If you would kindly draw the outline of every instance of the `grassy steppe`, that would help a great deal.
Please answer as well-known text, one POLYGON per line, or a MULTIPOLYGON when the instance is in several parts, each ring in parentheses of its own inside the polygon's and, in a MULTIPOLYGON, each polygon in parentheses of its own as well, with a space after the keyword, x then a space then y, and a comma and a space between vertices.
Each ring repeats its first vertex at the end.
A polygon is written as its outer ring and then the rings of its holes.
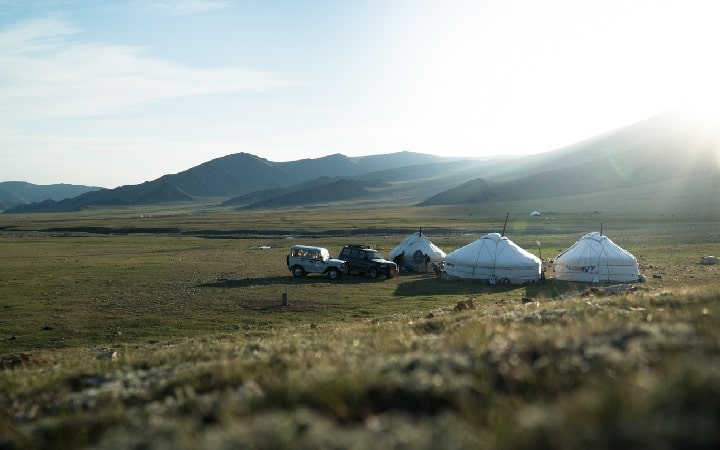
POLYGON ((323 245, 335 255, 344 243, 370 243, 386 253, 418 226, 448 253, 485 233, 503 229, 501 205, 472 210, 458 208, 310 210, 240 213, 210 207, 202 211, 181 205, 176 207, 81 212, 67 215, 0 216, 0 448, 654 448, 716 448, 720 442, 720 353, 718 308, 720 267, 698 265, 701 256, 720 253, 718 214, 602 213, 595 211, 545 213, 540 219, 511 213, 507 234, 518 244, 548 259, 603 223, 605 233, 636 256, 648 281, 618 295, 587 291, 588 286, 551 280, 543 286, 497 287, 444 280, 429 274, 402 274, 391 281, 350 276, 333 283, 323 276, 291 277, 284 265, 285 252, 292 243, 323 245), (456 304, 474 298, 472 309, 456 310, 456 304))

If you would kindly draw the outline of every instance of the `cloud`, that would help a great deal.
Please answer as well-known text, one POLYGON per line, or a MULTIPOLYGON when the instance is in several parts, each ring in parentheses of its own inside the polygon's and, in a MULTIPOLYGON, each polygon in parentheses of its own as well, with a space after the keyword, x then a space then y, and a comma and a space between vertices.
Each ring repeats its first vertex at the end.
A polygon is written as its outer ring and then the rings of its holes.
POLYGON ((206 69, 189 67, 169 61, 146 56, 140 48, 99 41, 83 41, 75 36, 80 32, 67 22, 56 18, 46 18, 19 23, 0 31, 0 98, 0 119, 31 119, 55 117, 76 117, 112 114, 148 103, 169 99, 192 96, 260 91, 293 84, 272 73, 256 69, 235 67, 206 69))
POLYGON ((14 24, 9 26, 0 32, 0 48, 4 54, 29 54, 52 50, 58 47, 63 39, 75 34, 79 31, 68 23, 64 21, 53 18, 42 18, 14 24))

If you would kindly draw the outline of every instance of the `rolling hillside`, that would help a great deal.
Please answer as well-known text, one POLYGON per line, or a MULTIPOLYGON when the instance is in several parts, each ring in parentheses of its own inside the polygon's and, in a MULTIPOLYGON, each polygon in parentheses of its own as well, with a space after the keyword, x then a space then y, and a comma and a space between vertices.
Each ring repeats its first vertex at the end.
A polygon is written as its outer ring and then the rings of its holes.
POLYGON ((355 180, 346 178, 339 179, 320 184, 296 191, 289 192, 283 195, 276 196, 248 205, 243 209, 285 207, 289 207, 298 206, 298 198, 302 201, 302 206, 310 206, 350 200, 360 198, 366 197, 369 193, 364 184, 355 180))
POLYGON ((296 207, 362 200, 362 205, 451 205, 496 203, 569 198, 583 204, 582 196, 611 198, 619 196, 655 201, 647 192, 650 186, 663 195, 692 201, 709 208, 719 208, 720 190, 720 134, 714 124, 693 119, 676 109, 641 122, 606 133, 555 151, 524 157, 485 159, 460 159, 406 152, 351 158, 337 153, 321 158, 284 162, 274 162, 246 153, 233 154, 207 162, 182 172, 137 185, 87 192, 76 197, 59 201, 51 200, 9 208, 5 212, 40 212, 69 211, 111 205, 143 205, 160 203, 216 200, 219 206, 241 208, 263 208, 296 207))
MULTIPOLYGON (((712 124, 692 119, 681 111, 673 110, 632 125, 609 132, 552 152, 524 157, 465 161, 444 161, 383 170, 353 178, 360 181, 379 180, 384 184, 368 191, 363 198, 365 202, 417 204, 421 206, 440 205, 477 205, 550 199, 553 206, 567 198, 579 205, 603 199, 612 204, 613 198, 624 199, 652 208, 654 204, 679 208, 683 202, 691 202, 703 208, 720 208, 718 187, 720 176, 720 135, 712 124)), ((281 195, 289 198, 281 203, 287 206, 300 206, 313 203, 301 193, 303 185, 285 187, 281 195)), ((267 200, 273 196, 266 197, 255 207, 271 207, 267 200)))
MULTIPOLYGON (((712 199, 720 199, 720 132, 706 123, 689 120, 677 111, 671 111, 641 122, 553 152, 512 161, 511 167, 490 171, 472 182, 439 193, 424 201, 420 205, 444 205, 551 198, 605 195, 635 198, 634 192, 647 192, 650 185, 659 195, 679 197, 713 206, 712 199), (488 195, 488 181, 492 184, 493 195, 488 195), (694 196, 688 196, 688 192, 695 192, 694 196)), ((654 200, 646 195, 645 201, 654 200)))
POLYGON ((352 181, 359 191, 351 197, 377 203, 414 203, 442 189, 446 189, 458 181, 457 174, 462 173, 461 178, 472 176, 477 172, 467 172, 468 167, 478 167, 482 162, 474 160, 450 160, 438 162, 392 168, 363 174, 352 177, 322 177, 283 188, 257 191, 230 199, 222 203, 222 206, 239 206, 243 208, 264 208, 273 205, 299 206, 317 203, 315 195, 308 196, 311 187, 316 191, 327 190, 325 202, 344 201, 349 199, 346 192, 335 190, 335 183, 340 179, 346 178, 352 181))
POLYGON ((489 183, 485 179, 478 178, 469 181, 461 185, 438 194, 420 203, 420 206, 443 205, 447 205, 468 204, 485 202, 494 200, 498 198, 498 191, 489 183))
POLYGON ((315 159, 304 159, 288 162, 272 162, 254 155, 243 153, 234 154, 215 159, 179 173, 165 176, 137 185, 130 185, 90 192, 61 201, 49 200, 7 209, 5 213, 58 212, 73 211, 104 206, 133 205, 192 201, 198 198, 216 198, 220 201, 249 194, 257 191, 274 190, 300 184, 324 176, 339 177, 358 176, 374 171, 379 167, 394 168, 413 162, 428 163, 445 160, 441 157, 408 152, 400 152, 391 154, 352 158, 337 154, 315 159))
POLYGON ((8 181, 6 182, 0 182, 0 210, 6 209, 21 205, 48 200, 57 201, 78 196, 84 193, 101 189, 100 187, 64 184, 38 185, 26 182, 16 181, 8 181))
POLYGON ((318 177, 318 178, 289 187, 270 189, 262 189, 238 196, 222 202, 220 206, 246 206, 267 201, 268 200, 297 192, 297 191, 325 185, 340 178, 338 177, 318 177))

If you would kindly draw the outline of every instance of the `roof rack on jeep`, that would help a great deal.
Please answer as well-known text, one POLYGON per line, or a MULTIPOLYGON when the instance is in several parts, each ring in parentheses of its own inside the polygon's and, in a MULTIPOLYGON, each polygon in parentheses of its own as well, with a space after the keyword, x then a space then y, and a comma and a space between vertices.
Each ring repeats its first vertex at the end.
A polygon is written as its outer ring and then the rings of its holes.
POLYGON ((352 244, 348 245, 343 246, 347 248, 368 249, 372 247, 365 245, 352 244))

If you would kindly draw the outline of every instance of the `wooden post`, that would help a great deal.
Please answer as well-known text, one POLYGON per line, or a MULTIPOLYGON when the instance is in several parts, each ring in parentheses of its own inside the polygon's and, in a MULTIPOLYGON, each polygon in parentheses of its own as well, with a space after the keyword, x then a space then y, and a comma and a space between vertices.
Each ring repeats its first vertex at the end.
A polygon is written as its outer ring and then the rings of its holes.
POLYGON ((282 293, 282 306, 287 306, 288 304, 288 298, 287 293, 282 293))

